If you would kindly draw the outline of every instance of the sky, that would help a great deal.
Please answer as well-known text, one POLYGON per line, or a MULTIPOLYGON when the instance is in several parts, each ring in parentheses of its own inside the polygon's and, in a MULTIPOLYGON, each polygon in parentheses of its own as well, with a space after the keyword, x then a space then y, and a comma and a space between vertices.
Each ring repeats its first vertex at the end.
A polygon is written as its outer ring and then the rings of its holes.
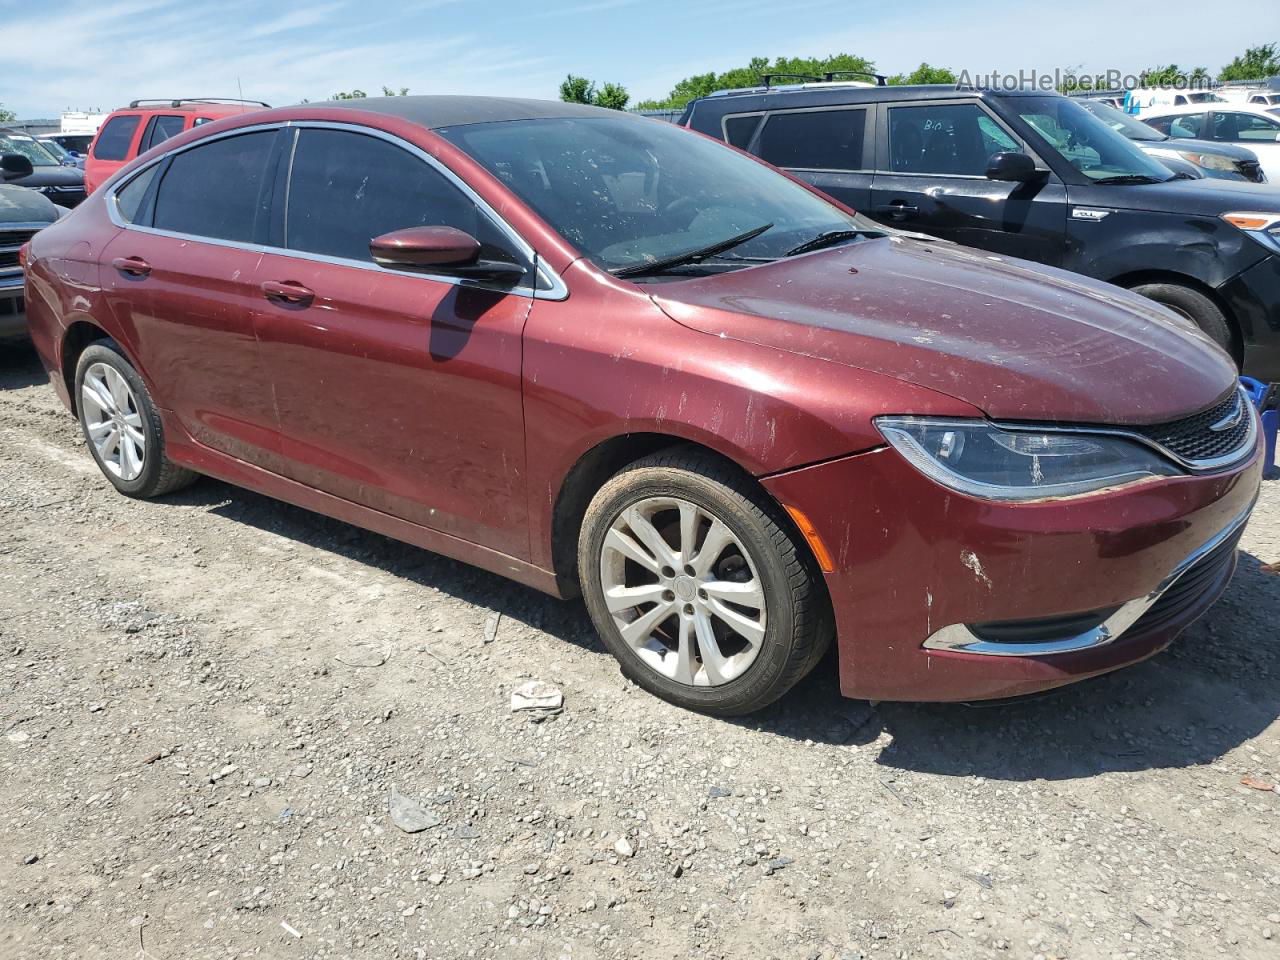
POLYGON ((663 97, 684 76, 743 65, 753 56, 820 56, 844 51, 870 59, 885 73, 907 72, 923 61, 980 74, 1061 67, 1133 70, 1166 63, 1217 69, 1248 46, 1280 39, 1280 7, 1275 0, 1234 0, 1228 16, 1205 16, 1203 3, 1172 0, 1139 13, 1113 0, 1081 0, 1038 7, 1014 0, 988 0, 980 5, 935 0, 679 0, 390 0, 315 0, 304 5, 273 0, 58 0, 52 3, 0 0, 0 103, 23 119, 58 116, 65 109, 111 110, 135 98, 239 96, 282 105, 358 88, 375 95, 384 84, 419 94, 458 93, 554 98, 566 72, 624 84, 634 100, 663 97))

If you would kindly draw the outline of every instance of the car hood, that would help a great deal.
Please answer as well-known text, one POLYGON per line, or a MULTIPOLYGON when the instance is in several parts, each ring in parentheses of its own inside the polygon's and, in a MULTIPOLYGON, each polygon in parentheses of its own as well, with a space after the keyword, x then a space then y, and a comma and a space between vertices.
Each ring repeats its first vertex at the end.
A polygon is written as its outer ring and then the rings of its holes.
POLYGON ((38 188, 48 186, 83 186, 84 180, 83 172, 74 168, 58 165, 60 166, 37 166, 32 174, 17 181, 21 186, 38 188))
POLYGON ((1091 206, 1184 216, 1218 217, 1223 213, 1242 210, 1280 213, 1280 190, 1269 184, 1259 184, 1244 180, 1231 180, 1215 178, 1179 179, 1150 184, 1118 184, 1068 188, 1072 202, 1086 201, 1091 206))
POLYGON ((1237 374, 1230 358, 1199 331, 1164 308, 1121 289, 1061 271, 953 245, 893 237, 869 240, 738 271, 650 287, 654 302, 675 321, 708 334, 754 342, 888 376, 938 391, 971 404, 993 418, 1124 425, 1168 422, 1209 407, 1232 388, 1237 374))
POLYGON ((1239 161, 1257 161, 1257 155, 1249 149, 1231 144, 1195 139, 1169 138, 1162 141, 1132 141, 1144 151, 1171 151, 1177 153, 1200 153, 1223 156, 1239 161))
POLYGON ((0 230, 8 224, 23 223, 51 223, 59 218, 58 207, 40 193, 24 187, 7 184, 0 184, 0 230))

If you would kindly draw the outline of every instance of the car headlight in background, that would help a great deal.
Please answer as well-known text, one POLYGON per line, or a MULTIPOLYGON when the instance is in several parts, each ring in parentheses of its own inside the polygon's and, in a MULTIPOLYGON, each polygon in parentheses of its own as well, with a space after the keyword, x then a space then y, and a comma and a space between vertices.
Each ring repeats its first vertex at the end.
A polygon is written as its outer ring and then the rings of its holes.
POLYGON ((1187 151, 1176 151, 1178 156, 1190 163, 1208 169, 1234 173, 1236 169, 1234 162, 1226 157, 1214 154, 1204 154, 1187 151))
POLYGON ((984 420, 940 419, 889 416, 875 419, 876 426, 889 443, 918 469, 944 486, 973 496, 997 500, 1022 501, 1083 494, 1153 476, 1182 476, 1178 466, 1138 443, 1121 437, 1084 433, 1004 429, 984 420))
POLYGON ((1271 250, 1280 254, 1280 213, 1246 212, 1223 213, 1221 219, 1249 234, 1271 250))

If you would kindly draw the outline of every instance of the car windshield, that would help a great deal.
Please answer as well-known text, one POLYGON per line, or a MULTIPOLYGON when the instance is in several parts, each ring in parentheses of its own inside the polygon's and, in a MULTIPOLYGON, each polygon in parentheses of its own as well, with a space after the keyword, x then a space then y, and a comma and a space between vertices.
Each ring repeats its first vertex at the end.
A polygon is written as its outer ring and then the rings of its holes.
POLYGON ((56 158, 60 160, 67 158, 69 154, 57 141, 49 140, 41 140, 37 143, 56 158))
POLYGON ((1091 100, 1079 100, 1079 105, 1100 119, 1118 133, 1133 141, 1158 142, 1170 139, 1167 135, 1163 134, 1137 119, 1117 109, 1099 101, 1091 100))
POLYGON ((781 257, 823 234, 876 229, 870 222, 848 214, 784 176, 722 144, 662 121, 648 121, 622 115, 614 117, 538 119, 474 124, 436 130, 487 168, 562 236, 593 262, 616 273, 635 273, 644 266, 681 258, 767 228, 709 257, 718 270, 781 257))
POLYGON ((8 133, 0 135, 0 154, 20 154, 26 157, 34 167, 45 166, 60 166, 60 160, 52 154, 41 144, 33 138, 24 135, 8 133))
POLYGON ((1064 97, 1018 97, 1014 102, 1020 116, 1031 126, 1075 169, 1097 183, 1165 182, 1172 176, 1167 168, 1145 154, 1129 140, 1077 103, 1064 97))

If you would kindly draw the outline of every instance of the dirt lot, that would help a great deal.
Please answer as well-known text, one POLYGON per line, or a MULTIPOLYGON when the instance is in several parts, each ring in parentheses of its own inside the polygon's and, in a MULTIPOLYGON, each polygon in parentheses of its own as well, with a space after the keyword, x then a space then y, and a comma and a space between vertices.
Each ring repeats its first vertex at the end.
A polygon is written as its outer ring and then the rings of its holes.
POLYGON ((626 684, 594 637, 583 610, 407 546, 208 480, 162 503, 132 502, 108 490, 29 350, 0 347, 0 958, 423 957, 585 958, 1280 957, 1280 795, 1241 784, 1280 781, 1280 578, 1259 568, 1280 559, 1280 483, 1267 484, 1229 594, 1168 653, 1147 664, 1040 701, 990 709, 842 701, 828 664, 767 714, 734 724, 678 711, 626 684), (511 689, 535 677, 564 690, 565 712, 539 722, 510 710, 511 689), (421 804, 437 826, 406 834, 388 816, 391 789, 421 804))

